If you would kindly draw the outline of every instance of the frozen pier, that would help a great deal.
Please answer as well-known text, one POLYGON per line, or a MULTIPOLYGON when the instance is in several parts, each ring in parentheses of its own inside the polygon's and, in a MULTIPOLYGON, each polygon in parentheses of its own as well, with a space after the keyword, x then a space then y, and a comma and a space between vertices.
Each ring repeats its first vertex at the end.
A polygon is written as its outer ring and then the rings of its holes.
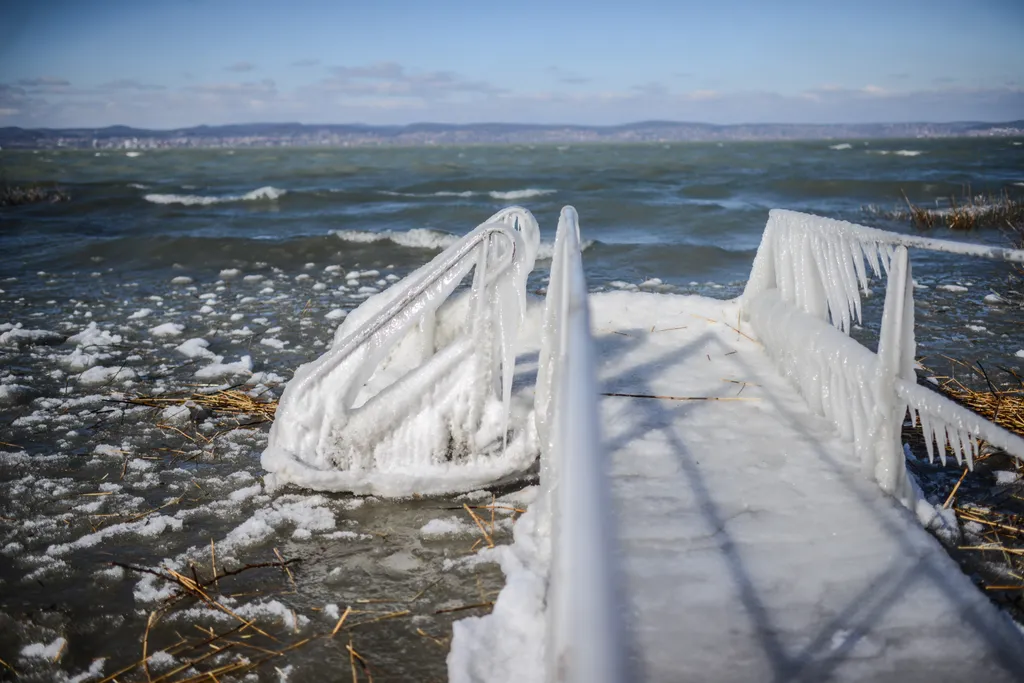
POLYGON ((605 444, 612 462, 612 482, 626 598, 628 631, 636 650, 635 681, 1010 681, 1024 678, 1024 650, 1019 632, 969 580, 913 514, 865 477, 833 425, 809 412, 805 401, 778 373, 748 327, 737 324, 738 304, 698 298, 640 294, 597 294, 590 297, 601 393, 688 397, 723 397, 721 401, 601 397, 600 407, 605 444))
POLYGON ((637 292, 587 293, 576 212, 567 206, 559 223, 544 304, 527 301, 524 283, 538 253, 539 225, 525 209, 504 209, 397 286, 350 315, 327 354, 298 370, 283 396, 263 463, 276 479, 313 488, 399 495, 467 490, 521 472, 540 457, 540 483, 535 502, 515 525, 514 544, 482 551, 501 565, 507 579, 490 615, 456 622, 448 662, 452 682, 797 681, 1024 681, 1024 640, 1017 626, 971 583, 925 526, 955 536, 957 523, 924 497, 906 468, 901 429, 908 418, 923 429, 929 457, 971 466, 981 440, 1024 458, 1024 441, 917 383, 910 248, 1024 262, 1024 253, 901 235, 794 212, 772 211, 743 297, 732 301, 637 292), (870 282, 885 298, 876 352, 850 337, 870 282), (445 303, 472 270, 472 287, 445 303))

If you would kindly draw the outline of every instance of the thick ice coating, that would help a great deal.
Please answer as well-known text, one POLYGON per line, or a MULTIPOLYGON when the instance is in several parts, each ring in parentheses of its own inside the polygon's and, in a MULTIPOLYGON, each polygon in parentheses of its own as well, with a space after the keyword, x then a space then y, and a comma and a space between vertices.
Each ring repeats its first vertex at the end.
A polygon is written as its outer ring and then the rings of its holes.
POLYGON ((900 429, 907 413, 923 427, 930 459, 937 453, 945 464, 947 443, 959 462, 972 466, 980 438, 1024 460, 1024 440, 978 417, 931 390, 917 385, 914 369, 915 352, 913 287, 906 246, 1020 262, 1023 252, 900 235, 845 222, 789 211, 772 209, 742 301, 742 309, 782 374, 796 384, 812 411, 831 419, 842 436, 853 440, 861 462, 884 490, 911 506, 914 494, 905 475, 900 429), (866 289, 868 264, 878 277, 883 267, 889 274, 877 355, 845 335, 861 314, 860 288, 866 289))
POLYGON ((527 210, 512 207, 499 212, 408 277, 354 310, 337 330, 332 348, 313 362, 300 366, 284 390, 262 462, 276 484, 290 483, 317 490, 347 491, 397 497, 468 490, 526 469, 536 459, 537 447, 528 405, 513 405, 512 388, 516 341, 525 312, 527 275, 532 271, 540 240, 538 223, 527 210), (451 295, 472 270, 472 286, 455 297, 451 295))

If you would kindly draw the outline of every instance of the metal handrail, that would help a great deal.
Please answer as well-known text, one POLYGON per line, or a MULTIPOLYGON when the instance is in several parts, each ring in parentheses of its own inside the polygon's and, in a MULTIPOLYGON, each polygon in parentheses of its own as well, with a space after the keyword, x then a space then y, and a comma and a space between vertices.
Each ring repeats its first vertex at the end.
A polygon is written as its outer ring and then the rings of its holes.
POLYGON ((600 437, 595 349, 591 329, 585 277, 583 273, 577 212, 569 205, 561 211, 544 320, 556 325, 545 330, 555 348, 547 344, 547 366, 555 375, 543 381, 551 383, 548 411, 550 435, 544 455, 549 465, 542 470, 542 484, 550 497, 552 520, 552 562, 548 595, 548 643, 547 680, 577 683, 621 683, 627 680, 625 634, 608 472, 609 462, 600 437))
POLYGON ((512 228, 504 224, 489 222, 481 225, 469 233, 453 246, 458 248, 443 253, 444 258, 432 272, 424 274, 419 281, 411 283, 405 291, 383 311, 343 339, 338 347, 330 351, 332 357, 308 376, 301 379, 298 387, 300 391, 310 384, 318 381, 326 374, 333 370, 359 347, 387 325, 442 278, 449 275, 459 263, 493 235, 500 235, 509 241, 510 248, 502 254, 503 260, 494 271, 489 271, 488 276, 491 281, 507 270, 514 263, 516 248, 516 239, 512 228))

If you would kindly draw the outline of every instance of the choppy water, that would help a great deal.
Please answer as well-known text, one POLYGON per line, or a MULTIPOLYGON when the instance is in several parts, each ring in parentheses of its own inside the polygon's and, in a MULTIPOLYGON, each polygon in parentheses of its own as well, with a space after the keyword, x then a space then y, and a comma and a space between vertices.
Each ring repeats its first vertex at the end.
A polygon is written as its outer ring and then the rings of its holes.
MULTIPOLYGON (((229 566, 298 557, 293 583, 280 569, 253 570, 231 581, 232 609, 266 613, 260 622, 285 644, 333 626, 333 605, 413 614, 361 626, 350 635, 379 680, 443 679, 445 649, 430 637, 447 638, 451 620, 477 611, 435 614, 436 610, 488 601, 502 578, 495 566, 466 561, 479 534, 456 499, 427 499, 400 503, 288 492, 268 495, 260 490, 258 458, 267 425, 230 433, 198 413, 178 427, 190 437, 162 427, 155 410, 114 402, 125 393, 176 394, 209 382, 238 383, 249 375, 226 368, 202 377, 214 356, 255 370, 257 391, 276 396, 293 367, 320 354, 341 314, 420 264, 503 206, 517 202, 534 212, 549 243, 562 205, 576 205, 587 246, 584 259, 591 288, 632 288, 731 297, 741 292, 770 207, 788 207, 906 232, 910 227, 864 215, 863 206, 896 207, 903 192, 920 204, 963 193, 1024 192, 1024 147, 1010 139, 855 142, 839 150, 836 142, 401 149, 147 151, 135 157, 116 152, 0 152, 0 177, 12 184, 57 183, 72 197, 70 202, 0 209, 0 396, 0 657, 32 681, 82 671, 103 655, 107 674, 139 658, 154 584, 110 566, 111 560, 148 568, 167 561, 208 567, 211 538, 229 566), (20 654, 23 647, 60 638, 69 641, 57 663, 20 654), (435 536, 421 530, 429 521, 457 517, 454 535, 435 536), (189 356, 177 347, 193 337, 209 344, 189 356), (416 602, 353 602, 360 599, 405 600, 428 589, 416 602), (76 343, 66 338, 97 325, 76 343)), ((984 297, 1008 288, 1013 272, 1004 265, 940 255, 914 256, 920 351, 941 366, 940 354, 1021 370, 1021 310, 984 297)), ((291 660, 295 681, 349 670, 345 641, 316 641, 291 660)), ((151 628, 149 652, 166 647, 195 624, 229 629, 232 618, 175 610, 151 628)), ((1005 246, 1009 237, 993 230, 969 235, 970 240, 1005 246)), ((543 287, 543 261, 529 286, 543 287)), ((878 310, 869 310, 867 340, 878 310)))

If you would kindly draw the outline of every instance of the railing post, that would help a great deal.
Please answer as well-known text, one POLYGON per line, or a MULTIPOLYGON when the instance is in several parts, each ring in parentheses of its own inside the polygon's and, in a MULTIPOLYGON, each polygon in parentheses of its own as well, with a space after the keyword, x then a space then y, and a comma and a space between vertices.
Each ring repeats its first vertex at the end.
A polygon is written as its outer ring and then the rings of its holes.
POLYGON ((909 507, 913 504, 913 492, 907 474, 902 442, 902 426, 908 407, 896 394, 896 379, 913 379, 915 350, 913 290, 910 264, 906 247, 898 246, 894 251, 890 264, 878 348, 879 361, 874 394, 876 401, 870 451, 862 454, 862 463, 883 490, 900 500, 909 507))

